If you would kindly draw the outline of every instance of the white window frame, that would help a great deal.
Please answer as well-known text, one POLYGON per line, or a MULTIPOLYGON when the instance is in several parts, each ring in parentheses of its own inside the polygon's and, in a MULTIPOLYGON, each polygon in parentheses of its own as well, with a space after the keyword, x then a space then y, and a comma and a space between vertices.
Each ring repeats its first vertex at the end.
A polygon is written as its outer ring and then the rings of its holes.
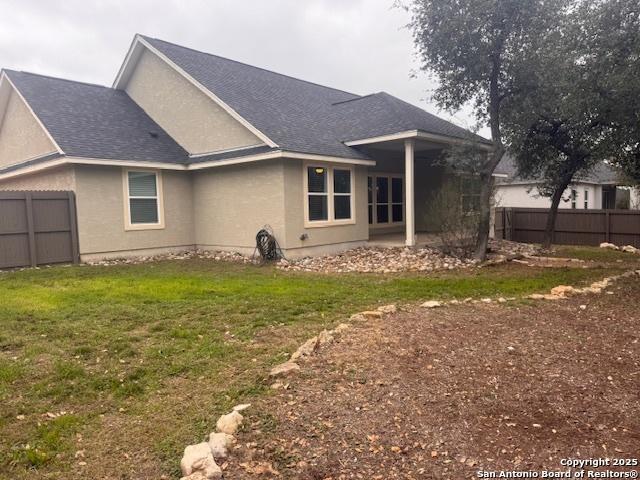
POLYGON ((124 227, 126 231, 156 230, 165 228, 163 194, 163 189, 162 172, 158 170, 154 170, 141 168, 133 168, 131 169, 123 169, 123 181, 124 215, 125 223, 124 227), (130 202, 131 198, 151 198, 156 199, 158 212, 158 222, 154 223, 132 223, 131 218, 131 213, 130 202), (156 180, 156 197, 140 197, 136 196, 132 197, 129 194, 129 172, 138 172, 151 173, 155 174, 156 180))
MULTIPOLYGON (((380 172, 372 172, 367 176, 372 178, 372 203, 367 203, 367 209, 372 206, 372 223, 367 225, 371 228, 391 228, 405 225, 406 213, 406 186, 404 174, 380 172), (389 222, 382 223, 378 223, 377 218, 377 178, 387 178, 388 184, 388 194, 387 203, 380 205, 388 205, 388 214, 389 222), (401 179, 403 192, 401 203, 392 201, 392 179, 401 179), (399 222, 393 222, 393 205, 402 204, 403 220, 399 222)), ((367 224, 368 222, 368 210, 367 212, 367 224)))
POLYGON ((342 164, 329 164, 321 162, 304 162, 302 171, 303 175, 304 195, 303 194, 304 210, 304 224, 305 228, 311 228, 346 225, 351 225, 356 223, 355 199, 356 191, 356 184, 355 169, 352 165, 342 164), (313 192, 309 192, 308 177, 308 168, 324 168, 327 172, 327 193, 313 192), (309 218, 309 195, 323 196, 327 196, 327 207, 328 211, 327 220, 317 220, 311 221, 309 218), (334 170, 344 170, 350 172, 350 185, 351 193, 334 193, 334 170), (334 196, 350 196, 350 209, 351 217, 348 219, 335 219, 334 196))
POLYGON ((588 189, 584 189, 584 209, 589 209, 589 191, 588 189))
POLYGON ((578 190, 576 189, 571 189, 570 196, 570 202, 571 200, 570 206, 571 204, 571 209, 577 209, 578 197, 578 190))

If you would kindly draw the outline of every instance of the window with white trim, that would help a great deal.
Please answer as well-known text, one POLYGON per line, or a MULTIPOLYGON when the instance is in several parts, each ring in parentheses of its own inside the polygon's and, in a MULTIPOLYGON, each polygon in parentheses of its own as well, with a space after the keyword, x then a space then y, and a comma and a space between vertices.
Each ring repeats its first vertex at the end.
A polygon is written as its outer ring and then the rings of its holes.
POLYGON ((162 217, 160 195, 160 188, 159 173, 151 171, 126 171, 126 186, 128 218, 128 226, 132 227, 159 226, 162 224, 162 217))
POLYGON ((354 218, 353 189, 353 169, 346 167, 331 167, 323 165, 308 165, 305 172, 306 206, 306 219, 312 227, 327 224, 352 223, 354 218))
POLYGON ((589 207, 589 192, 586 188, 584 191, 584 209, 588 209, 589 207))
POLYGON ((353 189, 353 169, 344 167, 332 167, 321 165, 308 165, 305 174, 306 202, 306 219, 311 224, 320 225, 324 223, 350 223, 354 220, 353 189))
POLYGON ((577 190, 573 189, 571 191, 571 207, 572 209, 576 209, 577 207, 577 198, 578 194, 577 190))

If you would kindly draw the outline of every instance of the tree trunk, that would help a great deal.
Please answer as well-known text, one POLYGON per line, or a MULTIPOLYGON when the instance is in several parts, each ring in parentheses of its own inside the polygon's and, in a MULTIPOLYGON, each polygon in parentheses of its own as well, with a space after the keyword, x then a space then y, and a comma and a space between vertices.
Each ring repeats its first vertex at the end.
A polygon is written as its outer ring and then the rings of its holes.
POLYGON ((553 193, 551 205, 548 216, 542 243, 542 247, 545 249, 549 249, 553 242, 553 238, 555 230, 555 226, 559 205, 562 195, 569 185, 572 177, 562 179, 561 183, 557 185, 553 193))
POLYGON ((478 231, 477 236, 474 257, 480 260, 484 260, 486 256, 490 232, 490 216, 492 188, 493 183, 491 173, 488 174, 484 172, 480 176, 481 184, 480 197, 478 231))
POLYGON ((493 58, 493 67, 490 78, 489 101, 488 109, 489 111, 489 120, 494 148, 480 172, 480 178, 482 183, 480 194, 480 213, 474 258, 481 261, 486 260, 487 249, 490 231, 491 198, 493 183, 493 173, 495 169, 505 153, 505 149, 502 140, 500 124, 500 108, 501 100, 499 92, 499 76, 501 69, 501 60, 500 56, 502 45, 500 45, 493 58))

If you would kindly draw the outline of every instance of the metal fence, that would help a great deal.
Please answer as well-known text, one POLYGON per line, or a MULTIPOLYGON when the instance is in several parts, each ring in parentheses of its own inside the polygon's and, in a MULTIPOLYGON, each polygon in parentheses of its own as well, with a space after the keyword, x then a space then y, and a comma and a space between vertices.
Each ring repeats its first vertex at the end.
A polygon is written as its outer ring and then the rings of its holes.
POLYGON ((73 192, 47 191, 10 191, 0 193, 0 268, 7 268, 71 262, 75 263, 79 262, 78 236, 77 231, 75 197, 73 192))
MULTIPOLYGON (((632 245, 640 249, 640 210, 584 210, 560 209, 557 216, 554 237, 554 243, 558 244, 579 245, 598 245, 603 242, 608 242, 618 245, 632 245)), ((529 208, 497 208, 495 212, 494 237, 526 243, 538 243, 542 241, 549 209, 529 208)))

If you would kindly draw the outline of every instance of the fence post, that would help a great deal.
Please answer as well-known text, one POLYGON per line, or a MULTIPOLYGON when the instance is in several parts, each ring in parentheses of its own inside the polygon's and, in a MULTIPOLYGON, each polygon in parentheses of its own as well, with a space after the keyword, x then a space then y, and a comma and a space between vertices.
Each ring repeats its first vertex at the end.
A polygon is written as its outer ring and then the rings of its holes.
POLYGON ((35 228, 34 223, 32 194, 28 191, 25 195, 28 231, 29 251, 30 263, 32 267, 37 266, 37 257, 35 235, 35 228))
POLYGON ((610 212, 607 210, 605 213, 605 218, 606 226, 605 224, 606 242, 610 244, 610 212))
POLYGON ((79 242, 77 224, 77 216, 75 199, 75 195, 73 191, 68 191, 69 213, 70 231, 72 251, 73 263, 76 264, 80 262, 79 246, 79 242))
POLYGON ((513 208, 506 209, 505 237, 505 239, 510 241, 513 240, 514 234, 514 219, 513 208), (508 224, 508 230, 506 229, 508 224))

